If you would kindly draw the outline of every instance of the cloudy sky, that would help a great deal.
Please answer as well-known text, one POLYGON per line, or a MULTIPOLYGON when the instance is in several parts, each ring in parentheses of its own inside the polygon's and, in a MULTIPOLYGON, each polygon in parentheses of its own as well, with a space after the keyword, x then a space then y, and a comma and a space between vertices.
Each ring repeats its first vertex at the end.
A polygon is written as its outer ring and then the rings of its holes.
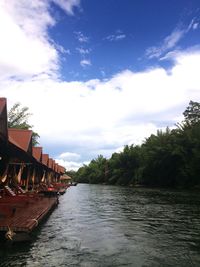
POLYGON ((165 129, 166 126, 173 127, 175 123, 182 120, 182 114, 190 100, 200 102, 200 0, 178 0, 174 1, 156 0, 148 1, 142 0, 5 0, 0 0, 0 96, 8 99, 8 109, 16 102, 20 102, 24 106, 28 106, 32 115, 30 123, 34 125, 34 130, 40 134, 40 144, 43 148, 43 152, 47 153, 61 164, 69 169, 76 169, 101 154, 107 158, 114 152, 119 151, 127 144, 140 144, 152 133, 156 133, 156 129, 165 129))

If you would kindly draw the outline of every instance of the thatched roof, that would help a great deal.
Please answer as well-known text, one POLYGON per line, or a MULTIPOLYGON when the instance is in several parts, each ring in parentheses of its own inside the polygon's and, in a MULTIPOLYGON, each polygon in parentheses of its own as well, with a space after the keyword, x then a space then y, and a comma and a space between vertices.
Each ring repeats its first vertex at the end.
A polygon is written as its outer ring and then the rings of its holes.
POLYGON ((73 179, 69 176, 65 174, 61 176, 60 179, 61 180, 69 180, 73 179))

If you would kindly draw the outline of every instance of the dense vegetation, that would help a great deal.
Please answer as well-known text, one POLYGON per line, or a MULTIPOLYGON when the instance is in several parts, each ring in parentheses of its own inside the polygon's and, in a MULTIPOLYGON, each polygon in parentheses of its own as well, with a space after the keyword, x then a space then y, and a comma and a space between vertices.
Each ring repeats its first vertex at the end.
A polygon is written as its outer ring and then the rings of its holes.
POLYGON ((175 129, 171 130, 168 128, 164 131, 159 130, 156 135, 152 135, 140 146, 126 145, 121 153, 114 153, 109 160, 100 155, 89 163, 89 165, 85 165, 78 170, 75 177, 77 182, 90 183, 98 183, 124 185, 143 185, 148 186, 192 188, 190 187, 200 186, 200 103, 196 102, 190 101, 189 105, 183 114, 184 116, 184 121, 177 125, 175 129))

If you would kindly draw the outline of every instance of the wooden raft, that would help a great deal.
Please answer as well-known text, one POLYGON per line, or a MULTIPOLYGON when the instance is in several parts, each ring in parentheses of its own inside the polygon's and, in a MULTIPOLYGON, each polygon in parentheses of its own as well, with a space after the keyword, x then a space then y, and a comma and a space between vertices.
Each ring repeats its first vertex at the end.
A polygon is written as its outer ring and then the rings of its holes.
POLYGON ((22 232, 29 233, 33 231, 46 216, 58 203, 57 197, 52 197, 36 196, 38 195, 33 196, 29 196, 21 195, 22 196, 4 197, 0 199, 0 232, 4 232, 8 230, 8 227, 17 234, 17 232, 22 232))

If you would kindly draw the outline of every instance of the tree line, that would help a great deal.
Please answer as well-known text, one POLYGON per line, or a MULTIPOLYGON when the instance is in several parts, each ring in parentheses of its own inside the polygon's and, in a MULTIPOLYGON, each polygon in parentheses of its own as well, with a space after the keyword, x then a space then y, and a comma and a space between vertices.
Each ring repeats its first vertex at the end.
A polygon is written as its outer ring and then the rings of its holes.
POLYGON ((118 185, 138 185, 154 187, 192 188, 200 186, 200 103, 192 101, 190 101, 189 105, 183 113, 184 117, 184 120, 176 125, 176 128, 171 130, 167 127, 165 131, 159 130, 144 141, 142 145, 125 145, 123 151, 119 153, 113 153, 109 160, 101 155, 91 161, 89 164, 79 168, 75 175, 76 181, 82 183, 107 184, 118 185))

